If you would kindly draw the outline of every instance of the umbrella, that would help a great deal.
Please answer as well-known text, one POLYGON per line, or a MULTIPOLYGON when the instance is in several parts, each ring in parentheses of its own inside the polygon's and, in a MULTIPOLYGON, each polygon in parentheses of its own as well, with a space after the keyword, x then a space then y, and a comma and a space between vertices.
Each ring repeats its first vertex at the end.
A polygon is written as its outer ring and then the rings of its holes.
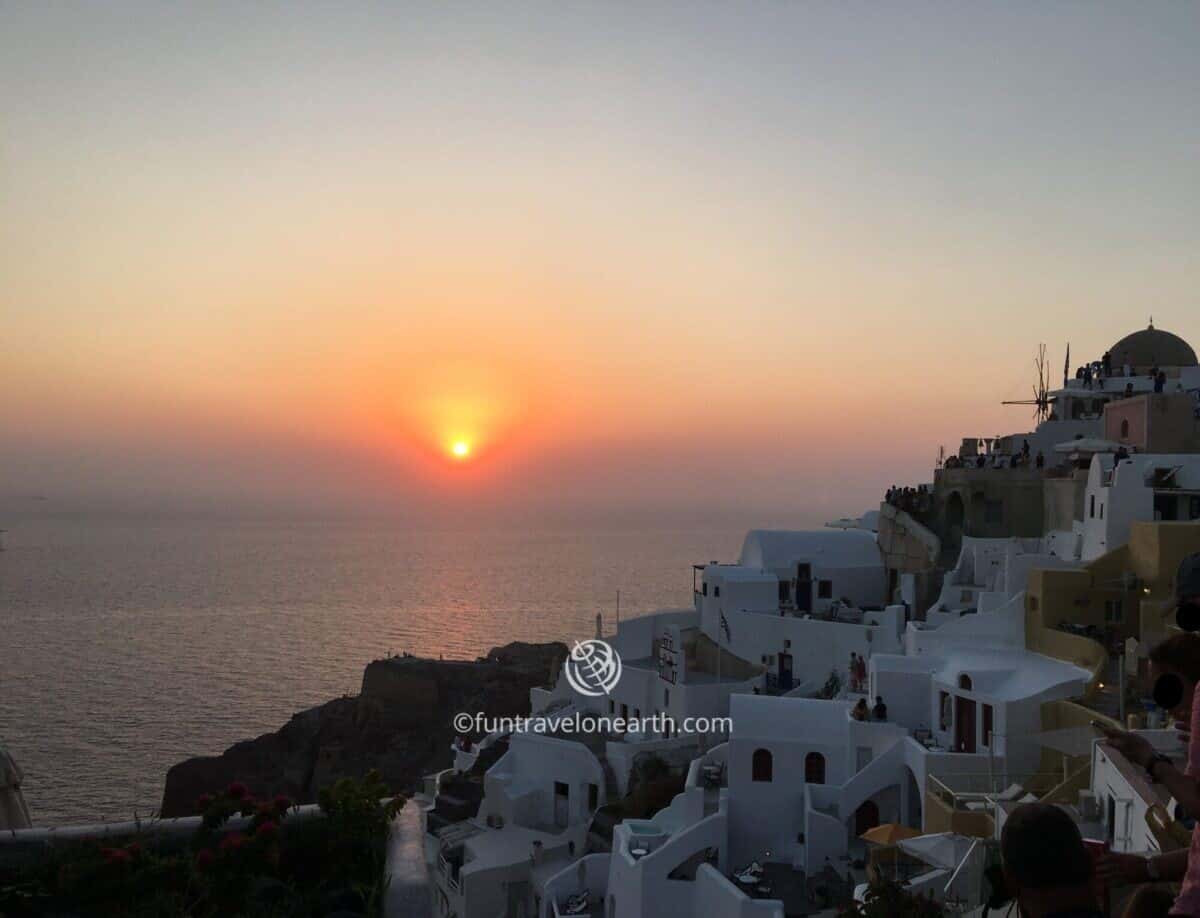
POLYGON ((895 823, 886 823, 874 827, 861 834, 860 838, 869 842, 882 845, 894 845, 902 840, 917 837, 923 833, 919 830, 895 823))
POLYGON ((20 786, 23 776, 20 769, 4 747, 0 745, 0 829, 22 829, 29 828, 31 824, 30 817, 20 786))

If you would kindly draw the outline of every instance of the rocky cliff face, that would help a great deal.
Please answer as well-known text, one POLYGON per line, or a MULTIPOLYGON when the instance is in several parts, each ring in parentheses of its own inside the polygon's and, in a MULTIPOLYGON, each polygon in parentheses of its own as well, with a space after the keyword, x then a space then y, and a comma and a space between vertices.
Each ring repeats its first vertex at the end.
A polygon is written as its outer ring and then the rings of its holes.
POLYGON ((314 802, 319 789, 344 776, 360 777, 374 767, 394 790, 409 790, 424 774, 450 765, 454 714, 461 711, 497 716, 529 713, 529 689, 554 681, 568 650, 561 642, 538 645, 515 643, 498 648, 476 661, 437 661, 408 656, 375 661, 365 668, 360 696, 336 699, 297 714, 279 731, 235 744, 219 756, 191 758, 172 767, 167 776, 161 812, 164 818, 193 814, 198 796, 222 790, 235 780, 246 784, 257 797, 284 793, 299 802, 314 802))

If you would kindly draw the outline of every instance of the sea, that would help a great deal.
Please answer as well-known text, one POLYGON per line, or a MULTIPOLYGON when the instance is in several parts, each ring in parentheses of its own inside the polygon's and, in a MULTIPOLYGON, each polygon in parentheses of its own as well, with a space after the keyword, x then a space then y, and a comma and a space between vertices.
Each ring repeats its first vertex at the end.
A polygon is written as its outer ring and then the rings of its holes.
POLYGON ((24 771, 24 792, 36 826, 151 816, 159 807, 168 767, 189 756, 218 754, 235 742, 280 728, 294 713, 338 696, 357 693, 366 663, 395 652, 468 660, 509 641, 568 641, 594 635, 597 612, 611 631, 618 611, 623 618, 662 608, 691 607, 693 563, 736 559, 746 527, 740 522, 576 523, 418 526, 387 519, 272 518, 252 515, 78 512, 46 500, 0 515, 5 551, 0 552, 0 739, 24 771))

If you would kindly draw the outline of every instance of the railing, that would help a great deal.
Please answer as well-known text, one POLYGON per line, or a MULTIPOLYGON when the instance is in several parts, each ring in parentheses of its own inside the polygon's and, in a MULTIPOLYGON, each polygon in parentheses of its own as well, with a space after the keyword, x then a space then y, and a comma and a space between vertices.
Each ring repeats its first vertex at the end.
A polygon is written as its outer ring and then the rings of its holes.
POLYGON ((444 853, 439 853, 438 860, 438 865, 439 871, 445 878, 449 886, 456 891, 461 891, 460 879, 456 868, 447 859, 444 853))

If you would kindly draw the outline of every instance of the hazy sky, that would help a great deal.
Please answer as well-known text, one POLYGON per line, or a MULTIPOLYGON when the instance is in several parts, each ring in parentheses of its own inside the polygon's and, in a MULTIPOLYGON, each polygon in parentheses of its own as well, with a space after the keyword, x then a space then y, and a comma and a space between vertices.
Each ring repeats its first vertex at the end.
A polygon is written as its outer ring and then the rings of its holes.
POLYGON ((1037 342, 1047 342, 1057 372, 1068 340, 1076 357, 1093 356, 1149 318, 1200 345, 1200 4, 616 4, 52 4, 0 2, 0 305, 4 342, 0 384, 0 494, 142 502, 254 500, 447 511, 511 507, 736 510, 804 523, 865 509, 889 483, 927 480, 939 444, 1026 427, 1030 413, 998 402, 1028 394, 1037 342), (446 455, 458 438, 473 447, 467 462, 446 455))

